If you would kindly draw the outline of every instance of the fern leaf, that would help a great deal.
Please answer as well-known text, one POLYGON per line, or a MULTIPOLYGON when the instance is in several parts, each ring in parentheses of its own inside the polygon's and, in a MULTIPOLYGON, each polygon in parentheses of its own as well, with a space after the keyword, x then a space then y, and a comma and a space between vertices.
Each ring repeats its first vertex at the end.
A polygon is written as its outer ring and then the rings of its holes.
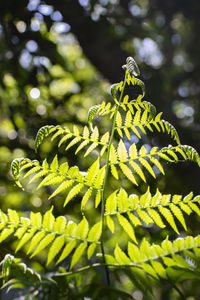
POLYGON ((99 143, 95 142, 93 143, 92 143, 90 147, 89 147, 84 155, 85 158, 90 152, 91 152, 99 145, 97 144, 99 143))
POLYGON ((77 243, 76 240, 72 240, 68 243, 67 243, 62 252, 59 258, 56 263, 57 264, 59 263, 67 257, 69 256, 69 255, 76 246, 77 243))
POLYGON ((85 209, 85 205, 86 205, 93 191, 93 189, 91 188, 89 188, 83 197, 81 203, 81 209, 84 210, 85 209))
POLYGON ((123 229, 133 241, 137 244, 137 240, 135 236, 135 233, 133 228, 126 218, 121 215, 118 214, 117 217, 119 222, 123 229))
POLYGON ((40 241, 39 245, 37 245, 35 250, 31 256, 31 258, 40 252, 44 249, 49 245, 50 245, 55 238, 55 233, 51 233, 47 235, 40 241))
POLYGON ((116 193, 117 195, 117 190, 115 191, 111 194, 109 196, 106 200, 105 206, 105 210, 107 214, 111 214, 116 212, 117 210, 117 200, 116 193))
POLYGON ((130 159, 129 163, 134 170, 140 177, 145 183, 146 181, 146 179, 142 170, 139 165, 135 162, 131 160, 130 159))
POLYGON ((99 170, 99 157, 90 167, 88 170, 87 174, 85 178, 85 181, 90 185, 94 183, 96 177, 99 170))
POLYGON ((91 136, 91 140, 97 142, 99 137, 99 131, 97 126, 95 126, 94 130, 92 132, 91 136))
POLYGON ((156 178, 155 174, 151 166, 148 162, 148 161, 143 158, 139 158, 140 163, 144 166, 149 173, 155 178, 156 178))
POLYGON ((96 194, 95 201, 95 208, 97 208, 101 201, 101 190, 98 190, 96 194))
POLYGON ((126 212, 129 208, 128 194, 126 192, 123 188, 121 188, 117 196, 117 203, 118 211, 121 212, 126 212))
POLYGON ((109 229, 112 233, 114 233, 115 227, 113 219, 108 215, 106 215, 106 223, 109 229))
MULTIPOLYGON (((26 232, 20 240, 15 250, 15 252, 19 251, 23 246, 31 240, 36 231, 36 230, 37 229, 33 228, 28 232, 26 232)), ((15 235, 19 238, 20 238, 16 233, 15 235)))
POLYGON ((56 172, 58 169, 58 160, 57 155, 56 155, 53 160, 50 166, 51 171, 56 172))
POLYGON ((47 261, 46 265, 49 265, 58 253, 59 253, 63 246, 65 242, 65 240, 64 236, 58 236, 54 241, 51 246, 48 253, 47 261))
POLYGON ((123 173, 133 184, 138 185, 138 184, 132 172, 128 167, 128 166, 122 163, 119 165, 123 173))
POLYGON ((143 225, 142 224, 138 217, 137 217, 133 214, 129 212, 127 212, 129 218, 133 224, 134 227, 139 226, 143 225))
POLYGON ((117 163, 118 162, 117 153, 115 148, 113 144, 111 144, 110 151, 109 161, 113 164, 117 163))
POLYGON ((84 140, 79 146, 76 150, 75 154, 76 154, 82 149, 89 143, 89 140, 84 140))
POLYGON ((119 178, 118 172, 115 166, 114 165, 110 165, 111 171, 111 173, 116 180, 120 179, 119 178))
POLYGON ((95 244, 97 243, 93 243, 89 245, 91 246, 88 247, 87 254, 89 260, 92 256, 95 250, 97 245, 95 244))
POLYGON ((74 266, 79 260, 83 254, 83 253, 87 247, 87 243, 86 241, 82 243, 76 248, 76 249, 72 257, 72 260, 70 266, 70 271, 74 266))
POLYGON ((158 159, 155 158, 155 157, 151 157, 149 158, 152 163, 158 168, 163 175, 165 174, 164 170, 161 164, 158 159))
POLYGON ((83 189, 84 185, 85 184, 80 183, 76 185, 71 189, 66 198, 63 206, 66 206, 70 200, 74 197, 83 189))
POLYGON ((159 214, 156 210, 149 208, 147 208, 147 211, 148 213, 155 223, 156 224, 161 228, 164 228, 165 226, 165 225, 162 220, 159 214))
POLYGON ((123 161, 127 159, 128 155, 125 145, 121 139, 118 145, 118 150, 117 148, 118 156, 120 161, 123 161))
POLYGON ((131 159, 134 159, 138 157, 138 155, 137 148, 135 143, 134 143, 130 146, 129 151, 129 155, 131 159))
POLYGON ((101 221, 99 222, 94 225, 93 226, 90 230, 88 236, 88 238, 87 239, 92 242, 95 242, 99 241, 99 240, 101 236, 102 230, 102 223, 101 221))
POLYGON ((10 235, 11 236, 14 231, 14 227, 12 226, 8 228, 5 228, 1 231, 0 236, 0 243, 7 239, 10 235))
POLYGON ((142 210, 137 210, 137 212, 142 221, 148 225, 149 224, 153 223, 153 222, 152 218, 148 215, 146 211, 142 210))
POLYGON ((78 143, 81 139, 81 137, 77 136, 79 137, 75 137, 68 145, 65 149, 66 151, 73 146, 78 143))
POLYGON ((92 184, 94 184, 95 188, 99 189, 102 188, 105 176, 106 166, 103 166, 98 172, 95 179, 95 176, 93 181, 92 179, 92 184))
POLYGON ((56 130, 56 127, 54 126, 47 126, 49 125, 45 126, 39 129, 39 130, 36 136, 35 144, 35 148, 36 152, 43 141, 46 136, 47 138, 50 134, 51 133, 56 130))
POLYGON ((10 222, 14 223, 13 225, 14 227, 18 227, 19 223, 20 220, 18 215, 16 211, 9 209, 8 210, 8 217, 10 222))
POLYGON ((178 235, 179 233, 179 232, 176 225, 172 214, 168 208, 164 207, 159 207, 159 210, 162 215, 163 215, 170 225, 174 230, 178 235))
POLYGON ((45 235, 45 232, 44 231, 40 231, 36 233, 32 239, 29 247, 27 251, 27 254, 29 254, 40 242, 45 235))
POLYGON ((115 258, 119 265, 129 265, 131 261, 130 260, 126 254, 122 251, 118 244, 117 244, 115 248, 114 253, 115 258))
POLYGON ((180 208, 177 206, 173 204, 171 204, 170 207, 171 210, 174 215, 175 217, 176 215, 176 217, 182 225, 185 230, 186 231, 187 231, 187 227, 185 221, 185 220, 182 213, 180 208))
POLYGON ((89 229, 89 225, 87 220, 84 216, 83 219, 78 225, 75 231, 74 236, 82 240, 86 239, 89 229))
POLYGON ((74 181, 75 180, 67 180, 69 181, 65 181, 61 183, 57 189, 53 192, 49 198, 50 200, 53 196, 54 197, 68 188, 72 185, 73 185, 74 181))
POLYGON ((36 227, 34 228, 40 229, 42 225, 42 217, 40 213, 38 212, 39 213, 35 213, 31 212, 30 215, 30 222, 31 226, 36 227))

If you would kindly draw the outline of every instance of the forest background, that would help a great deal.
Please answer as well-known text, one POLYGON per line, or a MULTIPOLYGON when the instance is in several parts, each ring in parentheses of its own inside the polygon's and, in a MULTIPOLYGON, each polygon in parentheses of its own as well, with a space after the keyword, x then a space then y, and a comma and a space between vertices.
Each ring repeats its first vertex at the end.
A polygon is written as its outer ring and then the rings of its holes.
MULTIPOLYGON (((58 0, 54 1, 22 0, 15 4, 12 0, 0 1, 0 207, 4 212, 9 208, 25 212, 32 211, 44 213, 50 208, 51 202, 47 201, 48 191, 44 190, 33 193, 28 186, 24 193, 16 186, 10 173, 11 161, 16 158, 27 157, 34 159, 52 159, 56 151, 48 140, 44 142, 38 155, 34 151, 34 139, 39 128, 48 124, 69 124, 73 122, 84 125, 87 121, 87 109, 105 99, 110 100, 110 84, 120 81, 123 76, 122 66, 129 55, 133 56, 138 63, 141 73, 141 78, 146 84, 146 99, 155 105, 158 112, 163 110, 165 118, 177 128, 182 143, 191 145, 200 153, 200 87, 199 83, 200 73, 200 45, 199 41, 200 31, 200 2, 196 0, 191 1, 183 0, 169 1, 147 0, 134 1, 118 0, 58 0)), ((194 163, 187 163, 169 166, 165 177, 159 176, 156 185, 164 193, 188 194, 192 189, 195 194, 200 194, 199 169, 194 163)), ((145 144, 162 145, 163 138, 162 134, 158 136, 148 136, 145 144)), ((60 158, 66 156, 72 165, 77 163, 72 150, 65 153, 60 149, 60 158)), ((0 261, 8 251, 15 253, 11 246, 8 244, 0 247, 0 261)), ((194 234, 198 233, 197 216, 192 217, 190 227, 194 234)), ((63 214, 63 206, 57 201, 54 205, 58 215, 63 214)), ((44 266, 33 262, 32 266, 41 271, 44 266)), ((78 213, 76 203, 72 207, 74 214, 78 213)), ((139 192, 145 192, 145 186, 141 185, 139 192)), ((154 179, 149 179, 154 189, 155 183, 154 179)))

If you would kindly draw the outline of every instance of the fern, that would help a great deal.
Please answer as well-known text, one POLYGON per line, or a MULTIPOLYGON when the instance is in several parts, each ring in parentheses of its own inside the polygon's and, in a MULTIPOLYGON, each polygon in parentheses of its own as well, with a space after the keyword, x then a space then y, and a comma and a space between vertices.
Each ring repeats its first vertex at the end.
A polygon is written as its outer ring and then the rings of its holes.
MULTIPOLYGON (((200 196, 194 197, 192 192, 185 196, 180 195, 162 194, 158 189, 153 196, 148 185, 145 194, 127 194, 126 185, 129 180, 133 191, 135 186, 140 186, 142 180, 147 185, 149 174, 156 180, 157 176, 156 167, 161 175, 165 175, 165 163, 177 163, 181 161, 191 160, 200 166, 200 158, 196 150, 190 146, 181 144, 178 134, 174 126, 161 118, 162 113, 157 114, 154 105, 143 99, 145 95, 144 83, 136 77, 140 74, 137 64, 130 56, 123 68, 125 72, 125 80, 111 86, 111 92, 114 102, 103 102, 92 107, 88 114, 88 125, 81 128, 75 125, 67 127, 49 125, 41 128, 36 137, 35 148, 37 152, 45 138, 51 135, 51 141, 56 140, 59 148, 65 144, 65 150, 73 148, 75 155, 90 156, 92 163, 87 169, 81 171, 77 166, 70 167, 67 161, 60 164, 57 154, 50 163, 46 159, 42 162, 25 158, 14 160, 12 164, 12 173, 15 181, 19 187, 26 186, 26 178, 30 178, 29 183, 37 189, 51 186, 52 192, 49 198, 57 201, 63 198, 62 203, 64 207, 75 198, 79 201, 81 216, 79 222, 70 221, 64 216, 53 217, 53 207, 44 214, 31 212, 29 218, 25 218, 15 211, 9 209, 7 213, 0 211, 0 243, 13 236, 17 241, 16 252, 23 248, 26 254, 32 258, 46 253, 46 265, 61 264, 67 257, 70 261, 69 269, 58 273, 55 278, 70 276, 75 273, 101 266, 105 268, 107 284, 110 285, 110 274, 120 268, 142 289, 144 285, 149 290, 149 279, 155 281, 178 278, 177 272, 186 272, 186 277, 190 278, 191 270, 198 276, 198 269, 195 264, 191 267, 191 262, 197 261, 200 254, 200 236, 194 237, 190 236, 180 237, 180 230, 187 232, 187 216, 193 213, 200 216, 200 196), (151 148, 131 142, 134 134, 140 139, 149 132, 169 134, 174 144, 160 148, 156 147, 151 148), (141 234, 138 228, 146 228, 150 225, 163 229, 168 225, 176 239, 170 241, 168 235, 158 244, 151 243, 151 238, 140 238, 141 234), (111 129, 102 134, 99 126, 93 126, 94 118, 110 116, 111 129), (126 89, 127 85, 141 88, 137 99, 131 99, 126 89), (90 208, 100 217, 94 220, 88 212, 88 205, 90 201, 90 208), (123 237, 116 242, 113 235, 119 231, 123 237), (90 264, 86 265, 86 256, 90 264), (98 209, 101 205, 100 214, 98 209)), ((9 279, 4 275, 5 280, 9 279)))

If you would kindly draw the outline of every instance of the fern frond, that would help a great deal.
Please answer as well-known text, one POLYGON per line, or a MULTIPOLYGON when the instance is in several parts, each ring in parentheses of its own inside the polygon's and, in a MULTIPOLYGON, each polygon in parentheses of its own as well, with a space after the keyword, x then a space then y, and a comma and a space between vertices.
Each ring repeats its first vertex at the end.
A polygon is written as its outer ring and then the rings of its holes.
MULTIPOLYGON (((166 134, 170 135, 173 140, 177 142, 177 144, 180 144, 180 140, 177 132, 174 126, 168 122, 162 119, 160 119, 162 113, 160 113, 156 115, 156 111, 154 107, 147 102, 139 102, 135 100, 136 101, 132 101, 126 106, 128 107, 128 111, 126 114, 124 122, 122 122, 122 116, 120 119, 120 123, 119 120, 116 124, 116 128, 121 138, 122 136, 123 138, 123 132, 124 132, 129 140, 130 140, 130 134, 129 130, 131 130, 140 138, 141 138, 140 134, 136 133, 137 131, 137 126, 145 135, 146 133, 146 128, 153 132, 155 128, 158 132, 168 133, 166 134)), ((123 107, 124 109, 124 105, 123 103, 123 107)), ((117 114, 120 115, 120 113, 117 114)))
POLYGON ((161 228, 165 228, 165 219, 173 230, 177 233, 179 232, 176 224, 176 220, 180 222, 185 231, 187 229, 184 214, 190 215, 193 211, 200 216, 200 211, 199 207, 200 201, 200 196, 193 197, 193 192, 184 197, 180 195, 161 194, 159 190, 153 196, 148 189, 146 193, 140 196, 133 194, 128 197, 127 193, 122 189, 114 191, 106 200, 105 209, 105 215, 108 216, 108 215, 112 216, 122 214, 127 214, 126 218, 132 222, 134 227, 142 224, 143 222, 147 224, 153 223, 161 228))
MULTIPOLYGON (((160 245, 156 244, 151 244, 145 239, 143 239, 142 243, 138 246, 130 242, 128 243, 127 254, 117 244, 114 251, 114 255, 106 255, 106 262, 116 266, 129 266, 131 267, 136 266, 143 269, 151 278, 158 279, 162 278, 166 279, 170 277, 168 272, 172 267, 186 272, 195 271, 196 267, 195 265, 191 265, 188 260, 188 256, 195 259, 195 257, 199 259, 199 255, 200 241, 200 237, 199 235, 196 237, 189 236, 182 238, 178 238, 173 241, 169 241, 167 237, 160 245), (195 255, 190 251, 194 249, 195 255)), ((172 275, 176 275, 173 272, 172 275)))
POLYGON ((146 181, 144 174, 138 162, 155 178, 156 176, 151 166, 151 164, 155 165, 159 169, 162 174, 164 174, 164 170, 162 164, 158 159, 159 157, 165 161, 177 163, 177 162, 183 160, 181 159, 187 160, 191 160, 199 165, 200 165, 200 159, 199 155, 195 149, 190 146, 184 145, 171 146, 165 147, 159 150, 157 147, 153 147, 149 154, 145 146, 142 146, 139 151, 139 153, 136 146, 134 142, 130 147, 128 152, 125 144, 120 140, 116 151, 115 147, 112 145, 110 153, 111 153, 110 158, 111 174, 117 179, 118 174, 115 166, 118 165, 126 177, 133 183, 137 185, 137 182, 133 172, 127 165, 128 163, 133 169, 133 171, 139 175, 143 181, 146 181), (129 152, 129 157, 127 156, 129 152))
POLYGON ((97 127, 96 127, 90 131, 90 129, 86 126, 84 126, 82 133, 80 133, 78 127, 74 125, 73 130, 71 130, 66 127, 56 126, 50 125, 52 126, 45 126, 40 129, 37 134, 35 146, 36 150, 37 150, 40 145, 44 139, 44 138, 48 136, 52 133, 54 133, 54 134, 51 139, 52 140, 59 136, 62 136, 58 144, 58 148, 59 147, 65 142, 69 140, 71 140, 65 149, 66 150, 79 143, 80 143, 75 152, 75 154, 76 154, 85 147, 89 144, 91 145, 87 150, 86 154, 85 152, 85 156, 86 156, 93 150, 99 146, 100 148, 101 146, 101 156, 107 148, 108 147, 109 133, 107 132, 101 137, 99 137, 99 132, 97 127))
POLYGON ((42 216, 40 213, 35 213, 31 212, 30 219, 21 217, 16 211, 9 209, 7 215, 0 211, 0 221, 1 225, 0 238, 0 243, 12 236, 18 239, 18 244, 15 251, 19 251, 25 244, 29 243, 29 247, 26 253, 32 257, 42 252, 47 246, 49 249, 47 259, 47 264, 53 261, 57 256, 61 257, 58 260, 59 262, 68 256, 78 243, 79 245, 72 257, 71 267, 73 267, 83 254, 84 251, 78 251, 79 247, 83 250, 82 247, 86 249, 87 245, 94 244, 98 244, 101 236, 101 222, 96 223, 89 231, 89 224, 84 216, 83 219, 79 224, 68 222, 66 218, 60 216, 56 218, 52 214, 52 208, 42 216), (83 246, 79 246, 85 244, 83 246))
POLYGON ((98 194, 98 199, 96 205, 101 201, 101 197, 100 197, 98 192, 102 187, 105 175, 105 165, 100 169, 99 163, 99 159, 96 160, 89 169, 87 173, 84 173, 79 170, 77 166, 69 168, 67 161, 59 166, 58 160, 56 155, 50 165, 45 160, 41 165, 37 160, 32 161, 28 159, 22 159, 13 161, 12 168, 12 172, 18 186, 23 187, 19 181, 19 177, 22 171, 26 170, 24 177, 27 177, 31 175, 35 174, 28 183, 34 182, 35 180, 43 178, 41 182, 38 184, 37 189, 43 186, 58 185, 54 192, 50 195, 49 199, 54 197, 70 188, 71 189, 68 194, 64 203, 64 206, 74 197, 86 186, 91 192, 87 192, 88 200, 85 195, 82 202, 83 208, 87 202, 93 191, 98 194))

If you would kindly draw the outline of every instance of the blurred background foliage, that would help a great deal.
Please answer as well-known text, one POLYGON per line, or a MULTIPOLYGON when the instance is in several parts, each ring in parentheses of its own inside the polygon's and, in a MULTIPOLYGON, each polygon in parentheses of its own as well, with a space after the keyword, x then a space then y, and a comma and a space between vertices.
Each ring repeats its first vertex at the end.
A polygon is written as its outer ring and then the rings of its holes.
MULTIPOLYGON (((182 144, 188 144, 196 148, 199 153, 200 146, 200 45, 199 41, 200 29, 200 0, 170 0, 166 1, 152 0, 78 0, 22 0, 15 3, 11 0, 1 0, 0 5, 0 194, 0 209, 5 210, 10 208, 25 212, 32 210, 45 212, 53 202, 47 201, 49 190, 43 190, 32 193, 33 186, 27 187, 25 191, 19 191, 10 175, 10 165, 13 158, 26 157, 40 160, 46 157, 51 160, 57 151, 56 144, 48 140, 43 143, 38 154, 34 153, 34 140, 37 132, 41 126, 54 124, 69 125, 74 122, 79 125, 87 124, 87 112, 91 106, 111 99, 109 92, 110 84, 122 80, 123 76, 122 66, 127 56, 133 56, 138 63, 141 73, 141 78, 146 84, 146 100, 152 102, 159 110, 164 112, 163 118, 172 123, 178 130, 182 144)), ((199 168, 190 162, 173 166, 167 166, 166 177, 160 176, 157 182, 150 179, 153 192, 158 186, 163 193, 189 193, 192 189, 196 194, 200 193, 199 180, 199 168)), ((71 165, 78 163, 83 168, 82 158, 76 158, 73 153, 73 149, 66 153, 62 147, 59 151, 61 161, 68 160, 71 165)), ((150 146, 166 145, 166 140, 162 134, 145 137, 144 142, 150 146)), ((80 211, 79 200, 70 208, 76 218, 80 211)), ((63 214, 62 201, 55 201, 56 210, 55 214, 63 214)), ((146 187, 142 184, 138 190, 133 190, 126 181, 124 185, 132 192, 144 192, 146 187)), ((198 232, 196 219, 190 222, 193 233, 198 232)), ((100 120, 103 132, 108 123, 100 120)), ((6 251, 2 248, 0 256, 2 260, 6 251)), ((86 165, 92 163, 87 158, 86 165)), ((134 136, 136 144, 138 139, 134 136)))

